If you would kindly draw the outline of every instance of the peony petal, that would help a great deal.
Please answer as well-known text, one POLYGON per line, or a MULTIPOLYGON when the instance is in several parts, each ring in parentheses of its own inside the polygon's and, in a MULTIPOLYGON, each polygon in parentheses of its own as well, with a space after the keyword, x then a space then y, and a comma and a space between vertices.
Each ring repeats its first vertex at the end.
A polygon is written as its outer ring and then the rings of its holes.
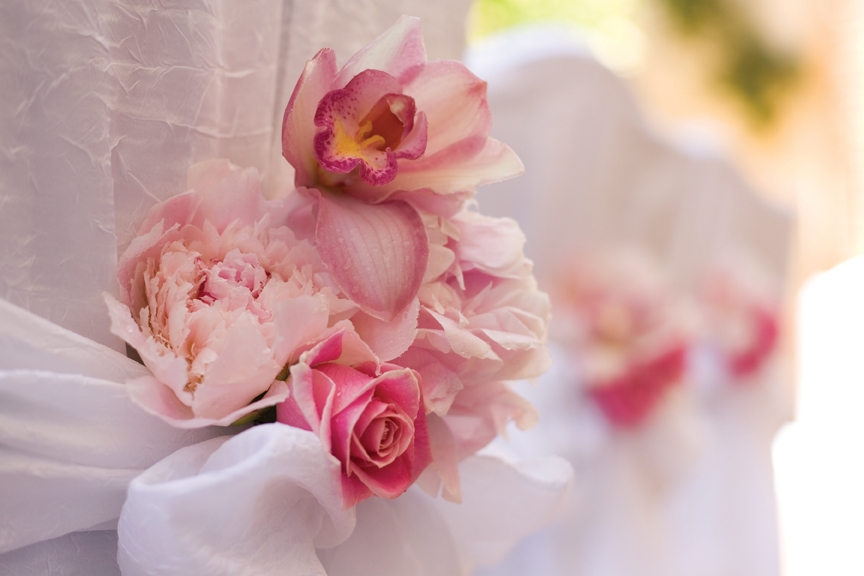
POLYGON ((158 416, 171 423, 189 421, 195 417, 191 408, 180 401, 173 390, 152 376, 150 375, 130 380, 126 384, 129 393, 133 400, 148 412, 158 416))
POLYGON ((517 222, 509 218, 491 218, 472 211, 465 210, 455 220, 461 232, 458 250, 460 260, 467 261, 462 263, 463 269, 471 269, 465 264, 469 263, 475 268, 498 277, 513 277, 518 278, 530 272, 530 267, 526 267, 523 249, 526 239, 517 222))
POLYGON ((443 315, 427 309, 426 312, 435 319, 442 329, 452 351, 464 358, 473 358, 496 359, 498 358, 489 343, 476 336, 468 329, 462 327, 458 323, 443 315))
POLYGON ((122 304, 109 294, 103 292, 103 297, 108 307, 111 324, 111 332, 125 341, 137 351, 145 364, 153 373, 157 380, 175 390, 181 389, 187 383, 187 361, 162 348, 151 338, 145 337, 137 323, 133 319, 127 306, 122 304))
POLYGON ((429 250, 425 227, 416 211, 406 203, 399 201, 370 205, 348 197, 328 194, 320 195, 316 242, 322 260, 341 289, 368 314, 385 321, 393 320, 399 313, 410 315, 405 309, 415 298, 427 266, 429 250))
POLYGON ((393 26, 349 59, 336 78, 333 84, 337 87, 345 86, 354 76, 367 69, 375 69, 385 71, 403 82, 408 81, 418 68, 426 62, 425 48, 423 44, 421 22, 419 18, 402 16, 393 26))
POLYGON ((300 347, 318 338, 327 329, 329 310, 327 299, 321 294, 313 296, 309 295, 302 295, 276 303, 272 310, 274 316, 273 321, 276 327, 278 336, 274 348, 274 357, 281 366, 291 361, 296 361, 299 356, 297 352, 300 347))
POLYGON ((400 365, 408 367, 419 373, 422 393, 425 405, 426 411, 435 413, 441 416, 446 415, 457 393, 463 388, 463 384, 458 375, 447 367, 431 353, 417 347, 413 347, 395 361, 400 365))
POLYGON ((430 414, 425 418, 428 432, 427 436, 432 460, 417 480, 419 487, 432 496, 437 497, 440 492, 445 500, 457 503, 461 502, 461 494, 459 470, 454 437, 446 422, 435 414, 430 414))
POLYGON ((295 185, 300 186, 311 185, 316 181, 318 164, 313 147, 313 140, 317 131, 313 120, 319 103, 326 93, 330 91, 337 72, 335 54, 332 49, 326 48, 320 51, 307 64, 292 94, 285 112, 282 129, 282 144, 283 156, 295 169, 295 185))
POLYGON ((398 316, 391 322, 386 322, 362 312, 358 312, 351 319, 357 333, 381 361, 386 362, 398 357, 410 347, 417 333, 417 320, 420 306, 419 299, 415 298, 406 309, 405 313, 398 316))
POLYGON ((257 321, 248 314, 243 314, 234 321, 225 337, 222 349, 217 358, 208 368, 203 380, 194 391, 191 405, 196 415, 207 418, 220 419, 226 415, 244 407, 254 398, 267 391, 283 367, 276 362, 257 321))
POLYGON ((238 409, 220 418, 196 417, 191 408, 183 404, 172 390, 151 376, 146 376, 128 381, 126 385, 132 399, 147 412, 156 416, 177 428, 190 429, 201 428, 209 426, 228 426, 240 419, 258 410, 284 402, 290 394, 287 384, 278 381, 273 383, 269 390, 260 400, 238 409))

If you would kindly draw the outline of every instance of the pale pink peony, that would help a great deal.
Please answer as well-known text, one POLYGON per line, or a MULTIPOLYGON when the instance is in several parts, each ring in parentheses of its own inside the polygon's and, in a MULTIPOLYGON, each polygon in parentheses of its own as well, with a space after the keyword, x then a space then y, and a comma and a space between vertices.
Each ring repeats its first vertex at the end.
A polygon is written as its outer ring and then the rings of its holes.
MULTIPOLYGON (((431 260, 427 278, 419 293, 421 304, 417 336, 408 354, 419 358, 434 357, 439 364, 457 376, 459 383, 443 391, 439 385, 424 389, 429 409, 441 415, 445 414, 454 396, 466 383, 534 378, 546 371, 552 362, 545 344, 551 305, 547 295, 539 291, 532 273, 532 265, 523 252, 524 236, 514 221, 504 218, 492 218, 464 209, 450 218, 430 217, 429 232, 436 258, 431 260)), ((415 360, 426 365, 430 361, 415 360)))
POLYGON ((299 347, 318 337, 328 326, 333 315, 350 315, 357 307, 341 297, 309 242, 299 241, 287 227, 272 227, 272 221, 285 218, 291 200, 270 204, 260 197, 258 175, 254 169, 240 170, 223 161, 209 161, 190 168, 188 191, 156 206, 147 217, 138 236, 120 258, 119 273, 122 303, 106 295, 114 333, 135 348, 153 375, 129 382, 130 393, 142 406, 177 425, 187 427, 231 423, 262 408, 276 404, 288 397, 288 385, 276 379, 287 363, 295 359, 299 347))
POLYGON ((419 291, 420 307, 417 336, 410 348, 394 362, 415 369, 421 376, 434 458, 431 472, 424 477, 424 487, 435 493, 442 489, 445 498, 456 501, 460 499, 457 463, 489 443, 496 435, 505 433, 507 422, 514 422, 523 430, 536 423, 536 413, 529 403, 510 390, 503 381, 537 377, 547 369, 551 360, 545 343, 550 310, 548 297, 537 289, 530 262, 523 254, 524 237, 514 221, 483 216, 469 209, 463 209, 452 215, 426 211, 421 201, 414 197, 413 202, 427 223, 432 255, 423 285, 419 291))
POLYGON ((354 330, 350 322, 342 321, 335 325, 290 368, 291 398, 277 406, 277 421, 318 433, 323 445, 341 462, 341 483, 345 508, 350 507, 373 494, 387 498, 396 498, 410 486, 431 461, 426 418, 417 374, 412 370, 391 364, 379 363, 375 355, 354 330))
POLYGON ((678 304, 657 265, 645 253, 621 250, 579 255, 557 279, 553 296, 558 314, 553 325, 556 337, 571 348, 587 392, 613 425, 626 427, 635 426, 645 420, 670 387, 682 381, 691 333, 688 315, 678 304))
POLYGON ((337 70, 334 52, 325 48, 309 61, 295 88, 283 117, 282 152, 295 169, 295 184, 317 202, 314 241, 335 282, 369 315, 388 322, 412 305, 428 268, 430 249, 423 223, 409 198, 413 193, 445 195, 434 204, 451 213, 448 204, 457 206, 480 185, 521 174, 523 166, 511 148, 489 137, 491 118, 486 97, 486 85, 457 61, 426 62, 419 19, 403 17, 389 30, 351 58, 341 70, 337 70))

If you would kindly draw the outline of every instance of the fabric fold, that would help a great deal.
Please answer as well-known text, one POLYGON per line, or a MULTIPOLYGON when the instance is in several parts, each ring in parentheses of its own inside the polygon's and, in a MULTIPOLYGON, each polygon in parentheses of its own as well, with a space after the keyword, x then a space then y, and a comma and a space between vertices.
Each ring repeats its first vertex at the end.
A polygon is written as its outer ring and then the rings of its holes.
POLYGON ((118 560, 124 576, 162 575, 203 576, 306 576, 326 574, 316 555, 315 547, 331 547, 344 541, 352 532, 355 522, 354 509, 343 510, 339 485, 339 463, 324 450, 316 436, 310 432, 275 423, 252 428, 230 439, 217 438, 179 450, 132 481, 120 520, 118 560))

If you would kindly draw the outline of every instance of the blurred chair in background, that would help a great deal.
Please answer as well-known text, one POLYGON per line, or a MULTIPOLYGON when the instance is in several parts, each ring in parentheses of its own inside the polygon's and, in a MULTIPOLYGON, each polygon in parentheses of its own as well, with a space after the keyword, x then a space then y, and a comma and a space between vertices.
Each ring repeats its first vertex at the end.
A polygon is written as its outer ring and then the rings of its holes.
MULTIPOLYGON (((492 134, 511 143, 526 165, 526 177, 487 187, 478 198, 485 212, 517 219, 530 239, 525 251, 534 259, 540 284, 553 292, 555 279, 580 254, 634 247, 656 263, 674 291, 704 310, 704 286, 716 284, 717 269, 731 271, 731 285, 759 285, 755 302, 766 298, 776 310, 785 279, 790 230, 790 217, 759 197, 705 141, 695 140, 672 146, 649 129, 625 83, 591 58, 565 31, 541 27, 506 33, 477 45, 468 53, 468 65, 489 82, 489 98, 495 119, 492 134)), ((528 541, 519 552, 487 574, 520 574, 533 565, 532 573, 595 575, 770 575, 779 573, 777 534, 769 444, 778 426, 790 416, 791 387, 777 375, 775 361, 765 353, 745 377, 724 363, 711 336, 711 322, 703 321, 690 351, 685 387, 689 400, 678 404, 675 418, 660 410, 644 429, 629 430, 625 439, 597 415, 596 408, 571 392, 580 377, 570 368, 572 351, 558 348, 556 366, 533 397, 541 413, 540 429, 514 441, 515 449, 530 452, 556 450, 569 456, 585 481, 559 524, 528 541), (662 446, 679 456, 689 444, 692 455, 669 460, 662 491, 636 460, 662 446), (743 377, 749 385, 735 386, 743 377)))

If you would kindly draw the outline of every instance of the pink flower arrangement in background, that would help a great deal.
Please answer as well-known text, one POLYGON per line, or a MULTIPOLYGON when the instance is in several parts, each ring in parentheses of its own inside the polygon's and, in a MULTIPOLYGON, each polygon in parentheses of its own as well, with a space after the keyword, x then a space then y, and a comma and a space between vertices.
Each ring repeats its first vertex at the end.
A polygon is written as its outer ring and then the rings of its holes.
POLYGON ((395 499, 417 480, 428 490, 459 501, 458 462, 486 445, 512 421, 524 429, 537 419, 532 407, 508 388, 507 380, 538 377, 550 364, 545 344, 550 302, 537 286, 523 251, 524 238, 514 222, 480 215, 472 198, 478 185, 520 174, 523 166, 509 147, 488 137, 491 121, 483 83, 458 62, 426 62, 418 19, 405 18, 337 70, 333 52, 325 48, 308 63, 285 111, 282 136, 283 154, 296 170, 296 188, 279 201, 263 201, 255 169, 242 170, 224 161, 208 161, 190 168, 188 191, 154 207, 119 262, 120 300, 106 295, 114 333, 136 349, 152 375, 129 382, 130 394, 147 410, 180 427, 276 422, 312 431, 340 466, 339 486, 346 508, 372 495, 395 499))
POLYGON ((558 337, 572 349, 586 392, 614 426, 635 427, 647 418, 669 388, 682 382, 685 370, 687 350, 692 337, 687 314, 678 304, 658 268, 648 256, 640 252, 616 251, 579 256, 559 279, 555 295, 561 313, 557 326, 558 337))
POLYGON ((698 295, 704 314, 704 330, 707 343, 719 357, 725 371, 735 377, 734 382, 744 382, 761 370, 777 348, 780 332, 777 296, 768 289, 756 267, 740 266, 736 269, 717 265, 707 276, 698 295))

